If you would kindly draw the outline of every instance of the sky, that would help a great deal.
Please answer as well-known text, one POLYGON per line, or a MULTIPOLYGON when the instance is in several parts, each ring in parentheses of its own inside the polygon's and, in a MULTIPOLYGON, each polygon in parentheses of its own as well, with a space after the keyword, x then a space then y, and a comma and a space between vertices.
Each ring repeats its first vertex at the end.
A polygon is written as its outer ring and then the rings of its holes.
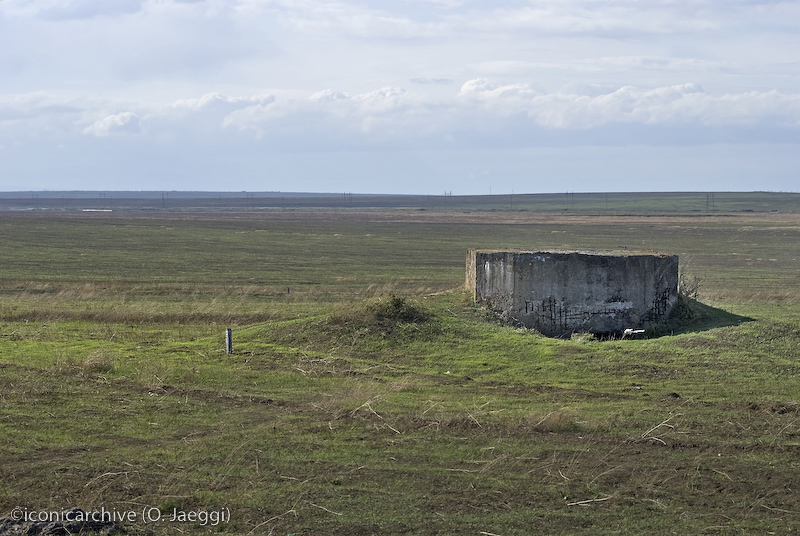
POLYGON ((0 0, 0 190, 169 190, 325 192, 464 195, 514 193, 656 191, 800 191, 800 1, 717 0, 0 0))

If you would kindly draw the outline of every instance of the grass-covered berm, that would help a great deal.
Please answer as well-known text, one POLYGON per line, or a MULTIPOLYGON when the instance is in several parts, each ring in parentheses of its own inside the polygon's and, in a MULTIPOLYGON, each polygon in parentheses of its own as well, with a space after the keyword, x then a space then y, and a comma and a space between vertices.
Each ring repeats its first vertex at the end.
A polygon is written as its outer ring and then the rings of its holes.
POLYGON ((0 517, 79 509, 128 515, 122 526, 130 534, 444 534, 460 535, 601 534, 788 534, 800 529, 800 214, 785 213, 575 215, 529 211, 493 212, 360 211, 217 213, 2 213, 0 226, 0 517), (556 340, 502 323, 462 293, 465 249, 485 246, 575 249, 645 249, 681 255, 687 297, 673 322, 634 340, 597 340, 585 334, 556 340), (233 329, 233 354, 225 354, 224 329, 233 329))

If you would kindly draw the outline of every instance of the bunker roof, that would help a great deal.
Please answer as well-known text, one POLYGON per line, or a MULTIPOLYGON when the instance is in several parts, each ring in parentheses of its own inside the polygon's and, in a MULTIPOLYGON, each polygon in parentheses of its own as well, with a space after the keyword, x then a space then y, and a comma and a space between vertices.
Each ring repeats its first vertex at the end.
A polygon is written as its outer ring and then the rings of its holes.
POLYGON ((532 250, 497 248, 471 248, 471 251, 483 253, 507 253, 522 254, 545 255, 553 255, 576 254, 594 256, 618 257, 641 256, 667 257, 674 256, 666 253, 651 250, 631 250, 627 249, 603 250, 562 250, 558 249, 542 250, 532 250))

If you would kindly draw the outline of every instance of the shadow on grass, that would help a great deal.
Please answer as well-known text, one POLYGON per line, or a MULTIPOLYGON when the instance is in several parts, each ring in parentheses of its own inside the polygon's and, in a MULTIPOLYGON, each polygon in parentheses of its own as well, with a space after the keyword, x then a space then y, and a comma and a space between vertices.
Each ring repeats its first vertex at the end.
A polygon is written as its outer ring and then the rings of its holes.
POLYGON ((722 309, 716 308, 693 299, 681 296, 671 318, 668 322, 654 326, 647 331, 647 338, 653 338, 670 335, 700 332, 722 327, 736 326, 746 322, 754 321, 755 319, 734 314, 722 309))

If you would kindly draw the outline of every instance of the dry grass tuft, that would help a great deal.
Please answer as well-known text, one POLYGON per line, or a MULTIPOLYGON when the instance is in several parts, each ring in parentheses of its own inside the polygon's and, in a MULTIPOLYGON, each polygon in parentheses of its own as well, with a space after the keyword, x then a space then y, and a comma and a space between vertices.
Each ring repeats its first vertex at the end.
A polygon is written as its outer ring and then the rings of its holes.
POLYGON ((101 374, 113 371, 115 364, 115 359, 104 350, 96 350, 91 353, 85 358, 80 367, 82 372, 87 375, 92 374, 101 374))
POLYGON ((547 433, 557 433, 578 431, 580 427, 574 411, 570 408, 562 408, 543 414, 534 414, 524 419, 523 423, 523 427, 528 430, 547 433))
POLYGON ((51 368, 52 372, 59 374, 73 374, 80 369, 78 361, 62 352, 57 355, 54 363, 51 368))

